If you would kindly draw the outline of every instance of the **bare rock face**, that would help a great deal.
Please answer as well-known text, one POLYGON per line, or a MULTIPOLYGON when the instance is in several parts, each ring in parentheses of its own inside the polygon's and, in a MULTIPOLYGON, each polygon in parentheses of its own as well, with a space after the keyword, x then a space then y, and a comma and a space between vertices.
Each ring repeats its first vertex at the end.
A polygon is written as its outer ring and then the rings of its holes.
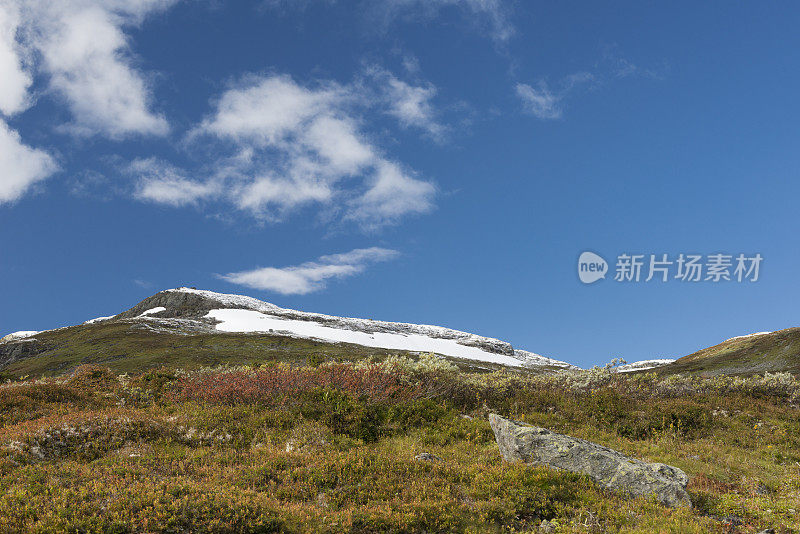
POLYGON ((508 461, 519 461, 533 465, 543 465, 576 473, 587 475, 602 486, 635 496, 655 496, 659 502, 667 506, 691 506, 690 498, 685 488, 688 481, 687 475, 680 469, 660 463, 649 463, 628 457, 616 451, 591 442, 552 432, 543 428, 527 425, 503 418, 495 414, 490 414, 489 419, 503 458, 508 461))

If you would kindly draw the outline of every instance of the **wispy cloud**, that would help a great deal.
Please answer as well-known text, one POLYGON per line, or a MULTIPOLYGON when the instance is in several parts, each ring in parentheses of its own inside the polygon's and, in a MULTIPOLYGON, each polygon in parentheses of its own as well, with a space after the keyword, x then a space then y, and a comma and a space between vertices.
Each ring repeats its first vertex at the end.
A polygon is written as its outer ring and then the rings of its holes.
POLYGON ((474 25, 485 31, 498 43, 505 43, 514 35, 515 29, 511 21, 511 8, 509 2, 502 0, 380 0, 372 3, 373 7, 384 20, 384 24, 388 24, 397 18, 432 18, 440 15, 443 10, 450 9, 457 9, 468 19, 469 23, 474 25))
POLYGON ((371 264, 391 260, 399 256, 399 251, 376 247, 362 249, 357 249, 344 253, 322 256, 316 260, 295 266, 283 267, 265 267, 246 271, 231 273, 221 276, 226 281, 251 288, 270 291, 285 295, 296 294, 306 294, 324 289, 328 280, 349 277, 363 272, 371 264))
MULTIPOLYGON (((426 82, 414 84, 403 81, 387 70, 376 66, 367 69, 368 76, 378 85, 379 97, 385 104, 387 113, 396 119, 405 128, 417 128, 428 134, 436 141, 444 141, 447 130, 437 119, 437 113, 432 101, 438 91, 433 84, 426 82)), ((419 71, 419 66, 414 64, 415 70, 419 71)))
POLYGON ((197 203, 198 201, 218 195, 220 191, 220 185, 214 181, 198 182, 187 178, 182 171, 166 162, 152 158, 135 160, 128 168, 128 172, 139 178, 135 195, 137 199, 178 207, 197 203))
POLYGON ((664 76, 662 71, 642 67, 623 57, 619 54, 615 46, 606 46, 604 50, 602 56, 592 69, 573 73, 562 78, 551 86, 546 80, 542 79, 533 84, 519 83, 515 84, 515 91, 517 96, 521 101, 524 111, 542 120, 560 119, 563 115, 566 101, 577 93, 598 88, 622 79, 638 77, 652 79, 658 79, 664 76))
POLYGON ((536 87, 527 84, 519 83, 515 86, 517 95, 522 101, 525 111, 541 119, 559 119, 562 115, 562 110, 560 106, 562 95, 554 94, 548 87, 545 81, 540 81, 536 87))
POLYGON ((151 282, 139 279, 134 279, 133 282, 136 285, 144 289, 149 289, 153 287, 153 285, 151 282))

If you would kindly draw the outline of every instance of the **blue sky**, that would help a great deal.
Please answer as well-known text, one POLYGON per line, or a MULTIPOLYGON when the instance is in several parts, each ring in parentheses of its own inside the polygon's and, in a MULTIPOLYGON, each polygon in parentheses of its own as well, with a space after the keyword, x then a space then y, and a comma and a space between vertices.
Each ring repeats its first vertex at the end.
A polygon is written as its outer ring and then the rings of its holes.
POLYGON ((519 347, 587 367, 619 356, 629 360, 681 356, 739 334, 797 326, 799 116, 800 72, 798 61, 800 9, 795 3, 615 3, 612 8, 591 2, 528 3, 497 0, 400 0, 228 2, 205 0, 75 0, 54 6, 44 0, 0 1, 0 329, 5 332, 59 327, 124 310, 157 290, 184 285, 250 295, 284 306, 332 314, 441 325, 504 339, 519 347), (577 257, 589 249, 613 264, 621 253, 763 255, 758 282, 614 282, 613 275, 587 286, 577 278, 577 257))

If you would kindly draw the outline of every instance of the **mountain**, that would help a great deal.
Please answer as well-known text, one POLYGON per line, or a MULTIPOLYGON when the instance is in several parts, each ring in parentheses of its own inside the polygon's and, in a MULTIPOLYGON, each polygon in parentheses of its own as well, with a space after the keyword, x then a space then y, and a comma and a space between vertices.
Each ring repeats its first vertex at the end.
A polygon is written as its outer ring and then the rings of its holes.
POLYGON ((785 372, 800 373, 800 328, 791 328, 773 332, 762 332, 735 337, 713 346, 694 352, 658 369, 660 373, 674 374, 683 372, 713 375, 741 375, 762 374, 766 372, 785 372))
MULTIPOLYGON (((258 364, 270 361, 306 362, 312 354, 315 361, 383 358, 392 355, 432 352, 447 358, 463 368, 482 370, 508 367, 541 371, 578 370, 577 366, 514 347, 508 342, 444 327, 341 317, 288 309, 247 296, 225 294, 183 287, 158 292, 118 315, 91 319, 79 325, 46 331, 20 331, 0 338, 0 377, 65 373, 84 363, 100 364, 122 372, 161 366, 185 368, 226 364, 258 364)), ((800 327, 740 336, 675 360, 665 359, 644 360, 618 366, 615 371, 627 373, 656 371, 660 374, 692 373, 744 375, 784 371, 800 373, 800 327)))
POLYGON ((306 361, 311 353, 322 359, 350 360, 396 354, 432 352, 448 358, 463 367, 494 369, 502 367, 526 368, 540 370, 578 369, 568 363, 544 357, 532 352, 516 349, 508 342, 437 326, 390 322, 332 316, 283 308, 247 296, 224 294, 184 287, 159 292, 118 315, 92 319, 80 325, 41 332, 29 331, 11 334, 0 340, 0 372, 11 376, 63 373, 85 363, 101 364, 123 372, 162 365, 188 367, 203 365, 258 363, 276 360, 294 362, 306 361))

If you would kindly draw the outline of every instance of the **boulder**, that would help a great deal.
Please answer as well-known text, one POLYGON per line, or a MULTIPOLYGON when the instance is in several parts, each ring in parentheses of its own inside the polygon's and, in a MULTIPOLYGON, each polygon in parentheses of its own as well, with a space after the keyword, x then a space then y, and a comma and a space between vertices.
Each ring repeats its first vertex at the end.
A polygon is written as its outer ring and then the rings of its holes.
POLYGON ((435 461, 440 462, 444 460, 440 457, 427 452, 423 452, 415 456, 415 460, 420 461, 426 461, 430 462, 435 461))
POLYGON ((625 456, 619 452, 591 442, 552 432, 546 429, 512 421, 491 413, 489 419, 503 458, 508 461, 520 461, 532 465, 542 465, 588 476, 602 486, 634 496, 655 496, 658 501, 667 506, 691 506, 690 498, 685 488, 688 481, 687 475, 680 469, 660 463, 649 463, 625 456))

